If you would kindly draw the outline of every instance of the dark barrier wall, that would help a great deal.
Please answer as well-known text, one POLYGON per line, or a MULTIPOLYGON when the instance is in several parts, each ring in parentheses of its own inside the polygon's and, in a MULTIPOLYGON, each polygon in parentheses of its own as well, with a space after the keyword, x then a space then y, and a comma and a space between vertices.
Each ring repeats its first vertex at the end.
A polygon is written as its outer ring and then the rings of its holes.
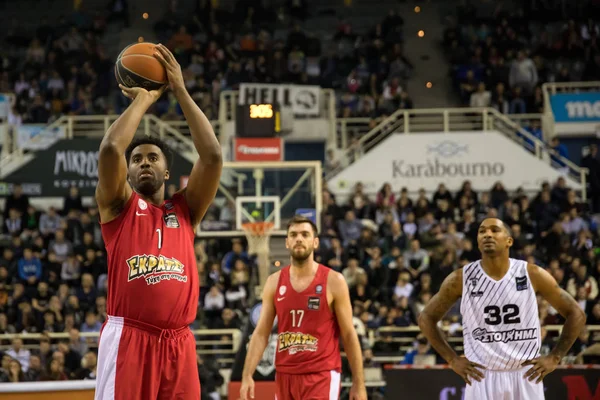
MULTIPOLYGON (((387 383, 385 391, 385 398, 390 400, 397 399, 431 400, 462 400, 465 383, 459 376, 450 369, 391 369, 384 372, 385 379, 387 383)), ((558 369, 544 379, 545 395, 545 400, 600 400, 600 366, 593 368, 566 368, 558 369)))
MULTIPOLYGON (((17 183, 23 184, 25 193, 31 196, 56 196, 61 197, 66 195, 71 185, 78 187, 82 196, 93 196, 96 188, 98 176, 97 168, 100 139, 79 138, 59 141, 46 150, 36 152, 34 159, 10 175, 0 182, 0 195, 8 195, 11 191, 10 184, 17 183)), ((166 184, 174 183, 179 189, 180 177, 189 175, 193 164, 174 152, 170 177, 166 184)))

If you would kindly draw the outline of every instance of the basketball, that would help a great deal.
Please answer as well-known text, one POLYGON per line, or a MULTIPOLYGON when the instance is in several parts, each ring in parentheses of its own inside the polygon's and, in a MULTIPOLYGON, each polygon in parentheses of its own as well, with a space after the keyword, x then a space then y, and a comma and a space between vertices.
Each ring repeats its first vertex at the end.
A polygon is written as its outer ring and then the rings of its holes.
POLYGON ((167 74, 165 69, 158 59, 154 58, 155 47, 154 43, 143 42, 130 45, 125 48, 118 56, 115 67, 115 74, 117 82, 127 87, 141 87, 150 90, 154 90, 158 89, 167 83, 167 74))

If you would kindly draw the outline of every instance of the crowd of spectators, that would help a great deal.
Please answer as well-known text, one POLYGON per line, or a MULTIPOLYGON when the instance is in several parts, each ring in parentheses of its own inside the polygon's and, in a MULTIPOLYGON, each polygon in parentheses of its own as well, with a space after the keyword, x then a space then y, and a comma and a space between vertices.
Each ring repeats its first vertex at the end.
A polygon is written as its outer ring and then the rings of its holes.
POLYGON ((489 0, 468 0, 463 2, 448 19, 443 41, 451 66, 450 75, 464 105, 474 107, 493 107, 506 114, 543 113, 543 99, 541 84, 548 82, 564 82, 600 80, 600 48, 598 43, 600 24, 592 16, 598 9, 595 1, 579 1, 567 7, 567 2, 551 1, 496 2, 489 0))
MULTIPOLYGON (((357 34, 348 21, 340 18, 336 27, 331 30, 332 40, 325 43, 318 35, 301 28, 308 16, 306 1, 293 2, 290 6, 277 9, 262 6, 260 2, 239 1, 234 10, 228 11, 209 0, 198 0, 195 12, 190 15, 177 1, 169 1, 167 9, 153 28, 158 39, 172 50, 182 67, 187 88, 209 119, 216 119, 220 92, 227 89, 237 89, 241 82, 312 84, 337 90, 339 116, 359 116, 376 118, 390 113, 399 108, 412 108, 412 102, 406 90, 406 83, 410 77, 412 66, 403 53, 403 18, 393 10, 368 32, 357 34)), ((129 24, 131 16, 113 11, 109 13, 96 12, 92 17, 80 11, 69 17, 63 16, 55 24, 42 18, 36 32, 9 30, 4 37, 4 46, 0 47, 0 93, 15 93, 17 101, 10 114, 10 123, 49 123, 63 115, 85 115, 121 112, 127 104, 116 88, 113 72, 113 61, 107 54, 108 49, 102 38, 113 21, 129 24)), ((182 119, 182 111, 168 92, 156 105, 153 111, 164 119, 182 119)))
MULTIPOLYGON (((215 7, 211 1, 199 1, 196 12, 191 18, 181 12, 173 1, 164 16, 155 26, 156 33, 176 55, 183 68, 188 88, 205 108, 218 103, 218 93, 224 89, 237 89, 242 82, 312 84, 338 90, 338 109, 340 116, 349 117, 359 116, 376 117, 387 114, 398 108, 412 108, 412 103, 406 91, 406 82, 410 78, 411 64, 403 54, 403 19, 394 9, 368 32, 357 34, 347 20, 339 18, 331 43, 302 28, 302 22, 309 18, 306 1, 291 2, 288 8, 271 9, 260 2, 239 1, 232 13, 215 7)), ((181 112, 167 101, 169 117, 176 117, 181 112)))
POLYGON ((8 30, 0 47, 0 93, 13 93, 16 97, 16 102, 10 112, 8 122, 17 125, 21 123, 42 123, 51 122, 63 115, 79 115, 104 114, 115 111, 110 98, 110 91, 114 87, 113 62, 107 54, 106 48, 100 44, 106 28, 106 18, 99 13, 91 17, 79 13, 70 18, 63 16, 57 21, 49 21, 46 17, 42 18, 35 32, 28 32, 20 30, 8 30))
MULTIPOLYGON (((316 255, 318 261, 342 273, 349 285, 357 331, 364 337, 365 351, 371 363, 373 355, 405 355, 403 363, 410 363, 419 355, 433 355, 430 345, 418 337, 413 351, 393 339, 405 334, 390 332, 380 333, 373 348, 367 346, 366 331, 383 327, 415 327, 418 314, 451 272, 480 257, 476 242, 477 226, 485 217, 499 217, 512 228, 514 239, 511 256, 537 264, 548 270, 561 286, 575 297, 588 316, 588 325, 600 324, 600 302, 598 296, 600 273, 598 222, 561 177, 552 185, 545 183, 538 194, 530 197, 521 191, 509 195, 500 182, 486 192, 476 193, 467 181, 458 193, 450 193, 442 183, 431 197, 421 190, 417 197, 411 197, 406 189, 394 190, 388 183, 374 196, 366 196, 360 183, 347 201, 339 201, 327 188, 323 193, 324 206, 320 248, 316 255)), ((106 317, 106 260, 95 207, 84 207, 76 188, 72 188, 60 210, 36 211, 18 185, 7 199, 2 221, 3 240, 0 244, 0 333, 43 333, 39 349, 25 349, 22 338, 14 338, 3 355, 0 380, 94 379, 98 339, 81 337, 81 333, 98 332, 106 317), (53 332, 68 332, 68 338, 52 342, 47 335, 53 332)), ((253 261, 241 241, 199 240, 195 247, 202 295, 194 328, 242 328, 247 312, 253 261)), ((543 299, 538 300, 542 326, 562 323, 562 318, 543 299)), ((600 336, 586 331, 580 337, 571 351, 572 360, 593 343, 600 341, 600 336)), ((460 335, 460 313, 456 305, 443 321, 450 335, 460 335)), ((544 352, 549 350, 557 333, 544 331, 544 352)), ((224 210, 214 205, 209 212, 218 215, 224 210)))
MULTIPOLYGON (((533 197, 519 191, 510 195, 499 181, 488 191, 476 193, 467 180, 458 192, 450 193, 442 182, 432 197, 421 190, 417 197, 411 197, 405 187, 399 190, 386 183, 374 197, 366 195, 361 184, 357 184, 353 193, 342 203, 327 188, 323 193, 323 210, 321 242, 317 260, 343 274, 350 288, 356 326, 359 332, 385 327, 416 327, 418 314, 440 287, 441 283, 452 271, 480 258, 476 240, 479 223, 486 217, 499 217, 512 229, 514 242, 509 255, 540 266, 550 272, 560 286, 571 294, 587 314, 589 325, 600 324, 600 299, 598 295, 598 281, 600 274, 598 223, 585 204, 578 201, 575 192, 567 187, 564 177, 551 184, 545 183, 533 197)), ((371 350, 376 355, 402 355, 402 343, 393 339, 407 335, 400 332, 382 332, 371 350)), ((563 323, 563 319, 545 300, 538 298, 541 326, 563 323)), ((460 335, 460 314, 458 303, 441 322, 449 329, 449 335, 460 335)), ((586 331, 579 338, 569 353, 575 357, 591 344, 600 342, 600 334, 593 335, 586 331)), ((413 351, 408 353, 403 362, 411 363, 416 354, 433 354, 430 346, 420 337, 413 351)), ((548 332, 543 328, 543 353, 549 351, 558 332, 548 332)))

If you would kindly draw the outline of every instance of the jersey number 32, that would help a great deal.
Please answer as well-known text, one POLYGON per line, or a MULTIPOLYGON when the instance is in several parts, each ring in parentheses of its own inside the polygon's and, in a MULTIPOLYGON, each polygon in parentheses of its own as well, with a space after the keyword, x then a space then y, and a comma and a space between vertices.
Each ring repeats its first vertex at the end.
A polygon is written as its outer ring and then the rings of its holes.
POLYGON ((490 305, 484 308, 484 312, 486 316, 484 321, 489 325, 499 325, 500 323, 509 324, 516 324, 521 322, 519 315, 519 307, 514 304, 506 304, 501 308, 494 305, 490 305))

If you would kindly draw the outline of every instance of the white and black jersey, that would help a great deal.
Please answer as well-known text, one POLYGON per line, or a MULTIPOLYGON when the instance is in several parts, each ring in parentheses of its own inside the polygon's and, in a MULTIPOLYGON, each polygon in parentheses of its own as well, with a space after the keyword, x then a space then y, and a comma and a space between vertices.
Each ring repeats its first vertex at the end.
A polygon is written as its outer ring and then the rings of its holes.
POLYGON ((491 278, 484 272, 480 260, 469 264, 463 268, 463 286, 461 308, 464 342, 464 354, 470 361, 483 365, 487 370, 507 371, 521 368, 521 363, 538 356, 541 345, 540 325, 536 295, 528 274, 526 261, 509 259, 510 268, 503 278, 497 281, 491 278))

